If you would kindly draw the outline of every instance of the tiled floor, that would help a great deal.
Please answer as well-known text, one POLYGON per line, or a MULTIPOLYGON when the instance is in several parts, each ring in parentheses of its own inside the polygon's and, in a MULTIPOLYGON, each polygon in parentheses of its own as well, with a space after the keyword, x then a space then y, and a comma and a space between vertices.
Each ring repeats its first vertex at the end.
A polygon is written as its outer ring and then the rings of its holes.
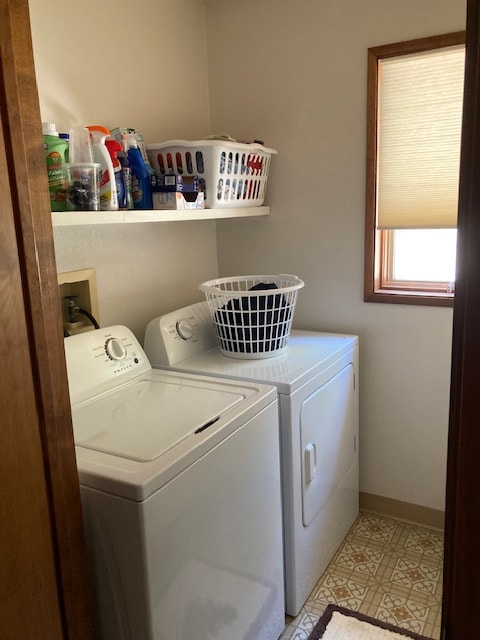
POLYGON ((439 639, 440 631, 443 548, 443 532, 373 514, 361 513, 297 617, 287 619, 287 627, 279 640, 306 640, 328 603, 334 603, 435 639, 439 639))

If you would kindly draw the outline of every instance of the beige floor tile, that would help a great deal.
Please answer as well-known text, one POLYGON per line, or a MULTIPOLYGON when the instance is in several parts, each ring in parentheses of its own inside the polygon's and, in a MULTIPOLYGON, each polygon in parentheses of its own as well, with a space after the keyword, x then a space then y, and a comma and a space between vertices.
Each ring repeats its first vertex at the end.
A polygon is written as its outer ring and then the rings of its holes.
POLYGON ((443 549, 443 534, 439 531, 368 513, 361 513, 342 543, 299 614, 296 618, 287 618, 285 631, 279 640, 306 640, 328 604, 334 603, 427 636, 437 640, 440 633, 443 549))

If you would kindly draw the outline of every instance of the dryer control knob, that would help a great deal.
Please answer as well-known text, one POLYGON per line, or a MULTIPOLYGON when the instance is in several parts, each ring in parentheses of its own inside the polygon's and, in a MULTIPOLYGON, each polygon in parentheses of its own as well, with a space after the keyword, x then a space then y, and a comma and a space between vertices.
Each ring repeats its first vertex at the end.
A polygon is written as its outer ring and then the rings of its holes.
POLYGON ((108 357, 112 360, 121 360, 125 358, 127 354, 127 351, 123 344, 116 338, 109 338, 105 344, 105 350, 108 357))
POLYGON ((194 328, 191 323, 187 320, 181 320, 176 323, 176 329, 180 337, 185 340, 191 339, 194 333, 194 328))

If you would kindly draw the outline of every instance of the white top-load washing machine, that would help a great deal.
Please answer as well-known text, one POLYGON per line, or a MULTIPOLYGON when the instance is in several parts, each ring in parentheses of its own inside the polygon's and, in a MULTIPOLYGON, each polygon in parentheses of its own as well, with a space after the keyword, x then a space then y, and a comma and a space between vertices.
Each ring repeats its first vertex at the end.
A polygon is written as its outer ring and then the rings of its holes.
POLYGON ((213 637, 234 640, 276 640, 284 628, 283 554, 277 398, 275 388, 255 383, 241 383, 166 371, 154 371, 134 335, 125 326, 114 326, 65 338, 65 344, 75 440, 88 553, 94 588, 98 638, 105 640, 178 640, 213 637))
POLYGON ((186 307, 152 320, 146 330, 144 347, 153 367, 167 367, 171 370, 200 373, 225 379, 233 379, 275 385, 278 392, 280 423, 283 498, 286 613, 296 616, 358 514, 358 336, 292 330, 285 353, 266 359, 237 359, 223 355, 217 345, 207 302, 186 307))

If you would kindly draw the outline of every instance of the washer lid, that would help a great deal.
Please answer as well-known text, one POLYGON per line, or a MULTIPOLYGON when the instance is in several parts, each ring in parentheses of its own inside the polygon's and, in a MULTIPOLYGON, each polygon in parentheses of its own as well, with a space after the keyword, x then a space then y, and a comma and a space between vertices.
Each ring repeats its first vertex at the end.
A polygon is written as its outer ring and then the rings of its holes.
POLYGON ((162 455, 196 432, 219 418, 224 412, 245 399, 245 394, 231 386, 228 390, 218 385, 206 385, 199 380, 164 376, 144 378, 114 391, 77 405, 74 409, 75 446, 139 462, 150 462, 162 455))

